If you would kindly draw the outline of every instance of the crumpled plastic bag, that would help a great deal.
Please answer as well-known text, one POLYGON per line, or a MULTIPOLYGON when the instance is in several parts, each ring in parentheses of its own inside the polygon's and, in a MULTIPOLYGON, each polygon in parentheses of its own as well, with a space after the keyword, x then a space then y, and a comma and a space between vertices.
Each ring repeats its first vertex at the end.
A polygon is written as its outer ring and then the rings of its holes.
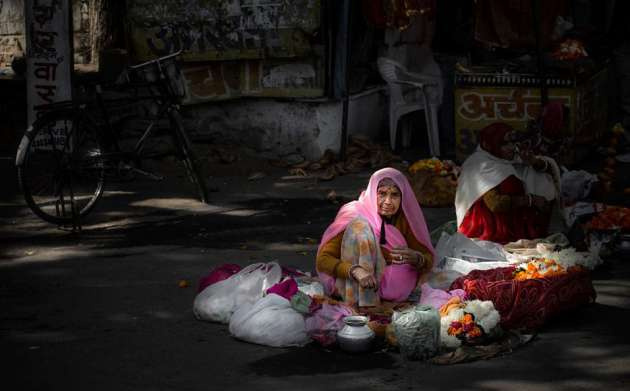
POLYGON ((353 314, 351 308, 340 304, 332 305, 327 303, 323 303, 321 308, 315 311, 312 316, 308 317, 305 321, 307 333, 312 339, 324 346, 332 346, 336 341, 336 333, 344 327, 343 318, 353 314))
POLYGON ((436 257, 436 261, 427 281, 432 288, 447 290, 452 282, 458 278, 474 270, 486 270, 509 265, 502 245, 489 241, 473 240, 458 232, 451 235, 443 231, 435 249, 436 257))
POLYGON ((222 264, 212 270, 209 274, 205 276, 200 279, 198 289, 198 293, 205 289, 208 286, 224 280, 237 273, 243 268, 236 264, 222 264))
POLYGON ((239 307, 230 318, 229 331, 234 337, 248 342, 274 347, 304 346, 311 341, 307 334, 303 315, 294 310, 288 300, 276 294, 269 294, 252 305, 246 304, 239 307))
POLYGON ((458 232, 451 235, 443 231, 435 248, 436 258, 438 261, 446 257, 465 259, 475 262, 486 262, 490 261, 497 262, 505 261, 505 255, 501 244, 489 241, 479 240, 473 240, 458 232))
POLYGON ((598 182, 599 178, 595 175, 583 170, 578 170, 576 171, 567 171, 562 174, 561 181, 561 193, 562 199, 565 205, 570 205, 576 202, 588 198, 594 183, 598 182))
POLYGON ((193 312, 197 319, 224 323, 228 323, 233 313, 243 304, 252 304, 262 297, 264 292, 269 288, 280 281, 282 272, 280 266, 275 262, 258 263, 247 266, 239 272, 224 280, 208 286, 195 297, 193 305, 193 312))
POLYGON ((392 323, 397 345, 405 358, 412 360, 424 360, 433 357, 438 353, 440 346, 440 317, 437 309, 429 306, 422 306, 418 305, 399 311, 395 311, 392 316, 392 323))
POLYGON ((298 285, 298 290, 312 297, 315 296, 324 296, 325 294, 323 285, 317 277, 312 277, 305 276, 301 277, 296 277, 295 280, 298 285))

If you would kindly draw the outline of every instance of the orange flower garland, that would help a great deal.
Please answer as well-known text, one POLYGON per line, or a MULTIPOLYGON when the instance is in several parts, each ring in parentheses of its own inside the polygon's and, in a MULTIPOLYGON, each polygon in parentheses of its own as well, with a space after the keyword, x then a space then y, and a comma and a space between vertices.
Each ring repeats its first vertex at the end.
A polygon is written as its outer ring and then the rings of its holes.
POLYGON ((515 270, 513 279, 519 281, 538 278, 547 278, 562 275, 581 268, 580 266, 572 266, 567 269, 558 263, 554 259, 544 258, 538 258, 520 266, 515 270))

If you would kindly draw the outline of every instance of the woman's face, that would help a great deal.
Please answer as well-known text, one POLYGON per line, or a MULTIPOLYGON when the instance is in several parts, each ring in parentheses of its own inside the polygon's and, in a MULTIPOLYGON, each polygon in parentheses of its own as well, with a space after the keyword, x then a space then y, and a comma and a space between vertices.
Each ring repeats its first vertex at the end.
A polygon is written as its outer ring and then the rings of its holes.
POLYGON ((513 160, 515 156, 515 146, 513 142, 507 140, 501 145, 500 150, 501 158, 507 160, 513 160))
POLYGON ((378 211, 379 215, 386 217, 390 217, 396 214, 400 208, 402 196, 400 190, 395 186, 391 185, 386 185, 378 187, 377 192, 377 201, 378 211))

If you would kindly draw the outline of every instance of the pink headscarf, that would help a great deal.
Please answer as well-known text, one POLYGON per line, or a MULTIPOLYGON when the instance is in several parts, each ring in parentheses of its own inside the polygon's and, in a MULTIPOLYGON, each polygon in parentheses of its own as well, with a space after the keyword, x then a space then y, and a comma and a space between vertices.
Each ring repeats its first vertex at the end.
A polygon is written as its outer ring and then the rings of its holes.
MULTIPOLYGON (((380 182, 386 178, 392 179, 402 193, 401 207, 405 217, 416 239, 427 248, 430 253, 434 256, 434 251, 422 211, 407 178, 399 171, 393 168, 384 168, 377 171, 371 176, 366 190, 362 192, 358 200, 349 202, 341 207, 334 221, 325 231, 318 249, 318 253, 327 242, 344 230, 353 219, 360 216, 368 221, 377 239, 380 239, 381 218, 377 209, 377 189, 380 182)), ((390 250, 395 247, 408 246, 404 237, 398 229, 390 224, 385 224, 386 249, 390 250)))

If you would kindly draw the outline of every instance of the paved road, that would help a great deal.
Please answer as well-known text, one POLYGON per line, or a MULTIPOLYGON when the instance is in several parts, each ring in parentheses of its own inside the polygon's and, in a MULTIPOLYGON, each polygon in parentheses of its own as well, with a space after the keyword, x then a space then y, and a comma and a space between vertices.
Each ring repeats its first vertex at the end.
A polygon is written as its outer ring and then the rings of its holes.
MULTIPOLYGON (((505 356, 485 361, 448 366, 435 366, 403 362, 398 354, 383 352, 354 356, 310 346, 299 349, 276 349, 240 342, 230 337, 226 326, 195 321, 191 312, 197 278, 216 265, 229 261, 241 264, 270 260, 312 271, 316 246, 311 239, 318 239, 339 206, 326 198, 332 189, 341 201, 355 197, 368 180, 367 172, 320 183, 287 176, 277 170, 261 180, 249 181, 243 176, 214 177, 211 184, 217 188, 210 205, 202 205, 191 199, 188 187, 181 182, 127 184, 110 193, 90 220, 86 221, 82 235, 76 236, 38 221, 16 201, 5 201, 0 208, 0 346, 3 384, 16 384, 18 390, 166 390, 260 389, 289 390, 415 389, 432 390, 580 390, 603 389, 623 390, 630 388, 630 340, 627 326, 630 321, 630 262, 626 259, 611 259, 595 276, 598 302, 550 322, 531 343, 505 356), (191 287, 179 288, 179 280, 190 280, 191 287)), ((452 209, 424 209, 430 228, 454 217, 452 209)))

